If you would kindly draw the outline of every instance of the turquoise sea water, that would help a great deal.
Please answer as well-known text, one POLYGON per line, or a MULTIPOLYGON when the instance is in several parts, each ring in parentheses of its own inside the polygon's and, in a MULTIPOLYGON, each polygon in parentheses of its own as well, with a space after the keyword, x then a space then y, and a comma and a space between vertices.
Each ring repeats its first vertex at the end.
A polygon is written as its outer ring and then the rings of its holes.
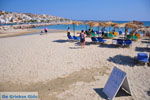
MULTIPOLYGON (((72 31, 73 29, 73 25, 66 25, 62 24, 60 25, 56 25, 42 26, 35 28, 38 29, 42 29, 46 28, 51 29, 66 30, 67 30, 67 29, 69 26, 72 31)), ((75 30, 79 31, 82 30, 88 30, 89 28, 89 26, 87 25, 75 25, 75 30)), ((150 21, 142 21, 144 24, 144 26, 150 26, 150 21)), ((125 23, 130 21, 114 21, 112 22, 119 23, 125 23)), ((107 26, 106 31, 110 31, 114 28, 112 27, 108 27, 107 26)), ((124 28, 119 28, 121 29, 116 29, 116 31, 124 31, 124 28)), ((96 31, 98 31, 98 28, 98 27, 97 27, 92 28, 96 31)), ((102 27, 99 28, 100 30, 102 27)), ((129 30, 130 32, 130 29, 129 30)))
MULTIPOLYGON (((42 29, 46 28, 51 29, 63 30, 67 30, 67 29, 69 26, 72 31, 73 29, 73 25, 66 25, 62 24, 60 25, 56 25, 42 26, 34 28, 36 29, 42 29)), ((89 26, 87 25, 75 25, 75 30, 79 31, 82 30, 88 30, 89 28, 89 26)), ((144 24, 144 26, 150 26, 150 21, 142 21, 144 24)), ((119 23, 126 23, 130 21, 114 21, 112 22, 119 23)), ((110 31, 114 28, 112 27, 106 27, 106 29, 105 27, 106 31, 110 31)), ((97 27, 92 28, 96 31, 101 30, 102 27, 101 26, 98 30, 98 27, 97 27)), ((116 31, 124 31, 124 28, 119 28, 121 29, 116 29, 116 31)), ((5 25, 17 25, 15 24, 2 24, 5 25)), ((131 30, 130 28, 129 31, 131 30)))

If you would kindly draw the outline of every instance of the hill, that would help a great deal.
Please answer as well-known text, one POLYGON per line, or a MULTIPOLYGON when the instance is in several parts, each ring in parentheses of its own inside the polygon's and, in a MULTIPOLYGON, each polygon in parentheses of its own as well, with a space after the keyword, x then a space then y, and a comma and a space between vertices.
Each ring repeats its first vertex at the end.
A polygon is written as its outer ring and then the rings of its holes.
POLYGON ((35 22, 40 23, 46 22, 45 23, 60 22, 67 22, 71 20, 60 17, 54 16, 43 14, 42 15, 38 14, 26 13, 22 13, 10 12, 0 11, 0 24, 16 23, 34 23, 32 22, 37 23, 35 22))

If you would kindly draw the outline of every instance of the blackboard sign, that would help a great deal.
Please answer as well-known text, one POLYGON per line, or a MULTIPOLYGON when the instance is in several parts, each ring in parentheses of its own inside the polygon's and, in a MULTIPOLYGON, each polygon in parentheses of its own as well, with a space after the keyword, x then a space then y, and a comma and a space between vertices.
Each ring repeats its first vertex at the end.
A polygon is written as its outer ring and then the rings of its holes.
POLYGON ((125 72, 121 70, 116 67, 114 67, 108 80, 103 90, 103 92, 107 95, 108 99, 112 100, 116 95, 118 92, 120 88, 120 87, 124 87, 124 89, 130 93, 129 85, 128 84, 127 77, 125 72))

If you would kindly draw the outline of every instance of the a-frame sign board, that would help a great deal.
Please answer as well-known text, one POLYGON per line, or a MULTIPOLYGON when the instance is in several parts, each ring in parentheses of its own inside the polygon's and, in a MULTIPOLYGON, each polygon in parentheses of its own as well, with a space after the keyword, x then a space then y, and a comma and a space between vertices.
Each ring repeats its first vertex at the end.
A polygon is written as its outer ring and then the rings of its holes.
POLYGON ((109 100, 113 100, 116 95, 118 92, 120 88, 122 88, 131 95, 131 94, 128 82, 127 77, 125 72, 121 70, 116 67, 114 67, 108 80, 107 83, 106 83, 104 88, 103 91, 107 96, 109 100))

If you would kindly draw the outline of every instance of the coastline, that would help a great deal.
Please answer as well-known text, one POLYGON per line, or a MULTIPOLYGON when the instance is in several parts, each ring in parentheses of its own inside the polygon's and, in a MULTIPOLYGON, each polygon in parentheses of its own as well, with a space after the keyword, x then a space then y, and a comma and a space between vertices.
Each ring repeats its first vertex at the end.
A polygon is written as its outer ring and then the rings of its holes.
MULTIPOLYGON (((30 28, 32 29, 16 29, 4 30, 0 30, 0 38, 13 37, 19 36, 30 35, 34 35, 39 34, 40 36, 42 30, 43 32, 43 29, 34 29, 30 28)), ((48 29, 48 33, 66 33, 66 31, 64 30, 48 29)))
POLYGON ((31 24, 27 24, 13 25, 2 25, 0 26, 0 30, 4 30, 13 29, 25 29, 38 27, 43 26, 54 25, 65 24, 69 24, 72 22, 58 22, 56 23, 43 23, 31 24))
MULTIPOLYGON (((126 72, 128 76, 129 82, 130 87, 132 92, 132 96, 118 97, 114 99, 119 100, 130 100, 134 99, 138 100, 142 99, 149 100, 149 96, 147 95, 147 91, 149 91, 150 77, 149 79, 150 73, 149 74, 150 69, 147 65, 143 66, 133 66, 133 59, 139 51, 135 48, 145 48, 147 44, 140 41, 147 41, 149 40, 140 39, 132 44, 131 48, 116 48, 112 46, 106 46, 112 44, 111 39, 108 39, 107 45, 93 44, 86 45, 85 49, 81 49, 80 45, 78 45, 78 42, 71 42, 67 40, 66 33, 62 32, 51 32, 45 35, 34 34, 36 35, 26 35, 19 37, 15 37, 1 38, 0 41, 1 48, 0 51, 1 56, 0 59, 0 92, 7 91, 38 91, 40 99, 47 100, 51 99, 52 100, 94 100, 105 100, 97 94, 94 89, 103 88, 110 74, 113 67, 116 66, 126 72)), ((86 38, 86 41, 90 43, 91 42, 90 38, 86 38)))
POLYGON ((9 29, 11 30, 7 30, 3 31, 5 30, 0 30, 0 38, 13 37, 27 34, 39 32, 39 30, 35 29, 15 29, 17 30, 13 29, 9 29))

